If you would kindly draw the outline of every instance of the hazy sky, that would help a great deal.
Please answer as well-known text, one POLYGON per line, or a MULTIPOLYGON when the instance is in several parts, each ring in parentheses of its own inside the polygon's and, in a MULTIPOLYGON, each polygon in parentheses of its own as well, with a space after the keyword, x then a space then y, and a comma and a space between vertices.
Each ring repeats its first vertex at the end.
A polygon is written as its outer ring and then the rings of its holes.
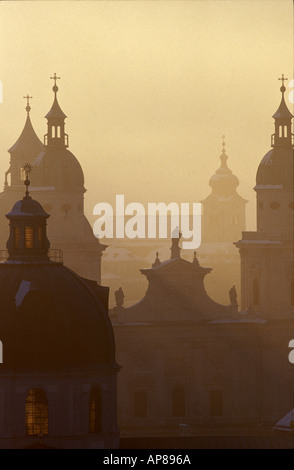
POLYGON ((51 107, 53 97, 51 76, 56 72, 62 78, 59 82, 59 102, 67 117, 66 128, 70 141, 69 149, 77 156, 84 170, 86 183, 86 207, 89 215, 97 202, 104 201, 112 203, 116 194, 126 194, 126 202, 197 202, 209 194, 208 180, 220 164, 222 134, 226 135, 228 164, 240 180, 239 193, 251 201, 248 205, 248 229, 254 228, 255 176, 258 164, 270 147, 270 136, 273 131, 273 115, 280 102, 280 83, 277 79, 283 72, 291 81, 293 61, 293 9, 291 0, 228 0, 160 1, 21 1, 0 2, 0 50, 1 64, 0 79, 3 84, 3 102, 0 106, 1 137, 0 142, 0 173, 3 179, 10 162, 7 150, 19 136, 26 118, 24 94, 33 95, 31 117, 36 131, 41 139, 46 132, 45 115, 51 107))

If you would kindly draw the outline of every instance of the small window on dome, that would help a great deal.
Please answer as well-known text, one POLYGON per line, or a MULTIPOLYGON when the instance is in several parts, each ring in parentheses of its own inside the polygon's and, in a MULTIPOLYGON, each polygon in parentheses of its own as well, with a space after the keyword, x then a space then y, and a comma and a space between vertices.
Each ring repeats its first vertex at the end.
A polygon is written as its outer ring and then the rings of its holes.
POLYGON ((55 126, 52 126, 52 137, 53 139, 56 135, 56 130, 55 126))
POLYGON ((33 227, 31 226, 25 226, 25 248, 29 249, 33 249, 33 227))
POLYGON ((277 202, 272 202, 270 205, 271 209, 278 209, 280 206, 281 205, 277 202))
POLYGON ((18 226, 14 228, 14 247, 17 249, 21 248, 20 247, 20 226, 19 228, 18 226))
POLYGON ((287 126, 284 126, 284 137, 287 137, 287 126))
POLYGON ((57 132, 56 133, 57 138, 60 138, 60 126, 57 126, 56 129, 57 132))

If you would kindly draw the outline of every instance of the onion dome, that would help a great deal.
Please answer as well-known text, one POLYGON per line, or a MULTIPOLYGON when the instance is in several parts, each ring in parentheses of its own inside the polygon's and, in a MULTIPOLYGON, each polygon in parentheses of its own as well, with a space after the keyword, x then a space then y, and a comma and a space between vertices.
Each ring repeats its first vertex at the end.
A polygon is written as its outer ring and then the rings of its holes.
POLYGON ((48 131, 44 138, 45 149, 38 155, 34 161, 34 186, 53 187, 57 190, 73 190, 85 192, 83 171, 80 164, 74 155, 67 149, 68 145, 68 136, 65 132, 65 125, 64 120, 66 116, 61 109, 58 102, 57 97, 58 88, 55 81, 60 78, 55 73, 53 78, 55 82, 53 87, 54 97, 54 101, 50 111, 46 114, 48 131))
POLYGON ((219 168, 215 173, 210 179, 209 184, 212 189, 212 193, 219 196, 224 197, 228 197, 235 192, 239 184, 239 180, 238 179, 227 166, 227 161, 228 157, 225 151, 225 136, 223 136, 222 150, 222 154, 220 156, 221 164, 219 168))
POLYGON ((10 236, 7 244, 9 256, 7 261, 0 263, 0 329, 3 348, 3 362, 0 366, 2 370, 13 372, 39 371, 60 371, 81 370, 81 374, 88 370, 107 370, 107 368, 118 368, 115 359, 113 331, 108 315, 108 288, 99 286, 96 282, 82 278, 59 262, 54 262, 49 259, 48 252, 50 245, 46 233, 46 221, 49 216, 38 202, 30 198, 28 188, 28 167, 26 167, 26 194, 23 200, 17 202, 7 216, 10 222, 10 236))
POLYGON ((266 153, 259 165, 256 177, 257 188, 261 186, 282 186, 284 189, 293 187, 293 135, 291 131, 293 116, 287 107, 284 97, 284 95, 286 88, 283 81, 288 80, 283 76, 278 80, 282 80, 282 85, 280 88, 282 95, 281 102, 278 109, 274 114, 273 117, 275 121, 275 132, 271 137, 271 141, 272 149, 266 153))

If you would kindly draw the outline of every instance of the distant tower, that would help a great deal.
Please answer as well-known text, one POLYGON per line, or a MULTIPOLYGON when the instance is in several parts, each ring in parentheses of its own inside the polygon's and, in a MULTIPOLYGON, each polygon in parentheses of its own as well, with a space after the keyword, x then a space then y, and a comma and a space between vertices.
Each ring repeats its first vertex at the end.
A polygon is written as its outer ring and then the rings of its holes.
POLYGON ((222 153, 220 156, 221 164, 219 168, 210 179, 209 185, 212 189, 211 194, 202 201, 203 207, 202 230, 202 242, 234 242, 245 228, 246 221, 245 218, 245 206, 248 201, 246 200, 237 193, 237 188, 239 185, 239 180, 227 166, 228 157, 225 150, 225 136, 223 136, 222 149, 222 153))
POLYGON ((235 240, 240 238, 242 232, 245 228, 246 221, 245 206, 248 201, 238 194, 237 189, 239 185, 239 180, 228 167, 227 162, 228 158, 225 148, 225 137, 223 134, 222 141, 222 152, 220 156, 221 164, 209 181, 211 192, 205 199, 201 201, 203 205, 202 226, 202 239, 200 247, 197 253, 201 264, 205 266, 211 266, 213 269, 211 276, 206 280, 206 287, 209 294, 217 301, 226 304, 230 302, 229 295, 229 289, 235 284, 238 292, 240 289, 240 262, 238 252, 233 244, 235 240))
POLYGON ((282 85, 280 89, 282 95, 281 102, 278 109, 273 116, 275 123, 275 131, 271 138, 272 149, 266 153, 257 170, 255 191, 257 195, 257 231, 244 232, 241 240, 236 243, 240 251, 241 261, 242 309, 253 309, 260 312, 268 318, 285 319, 293 319, 294 307, 293 245, 293 211, 294 207, 293 194, 293 152, 292 115, 285 102, 284 95, 286 89, 284 85, 285 78, 282 74, 282 85))
MULTIPOLYGON (((44 146, 36 134, 33 128, 30 117, 31 106, 29 100, 33 98, 27 95, 24 97, 27 101, 26 110, 27 116, 24 128, 20 136, 12 147, 8 151, 10 154, 10 166, 5 175, 4 189, 6 189, 21 193, 23 189, 23 183, 25 176, 22 167, 25 162, 32 163, 36 157, 44 148, 44 146), (10 183, 9 185, 8 178, 10 174, 10 183)), ((15 198, 15 193, 13 197, 15 198)))

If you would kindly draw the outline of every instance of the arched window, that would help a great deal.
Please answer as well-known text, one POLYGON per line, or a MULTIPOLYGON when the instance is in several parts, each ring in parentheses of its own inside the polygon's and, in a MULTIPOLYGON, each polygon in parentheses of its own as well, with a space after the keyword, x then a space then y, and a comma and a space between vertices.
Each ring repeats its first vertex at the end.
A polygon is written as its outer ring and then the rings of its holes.
POLYGON ((52 126, 52 138, 55 138, 56 134, 56 130, 55 126, 52 126))
POLYGON ((223 391, 221 390, 211 390, 210 393, 210 416, 222 416, 223 414, 223 391))
POLYGON ((60 138, 60 126, 57 126, 56 130, 57 132, 56 131, 57 138, 60 138))
POLYGON ((257 278, 256 277, 253 281, 252 286, 252 299, 253 305, 259 305, 259 282, 257 278))
POLYGON ((102 432, 102 399, 100 390, 96 387, 94 387, 91 391, 89 401, 89 432, 92 433, 97 433, 102 432))
POLYGON ((186 415, 186 407, 185 392, 184 388, 180 387, 181 386, 177 386, 173 388, 172 393, 172 416, 175 417, 182 417, 186 415))
POLYGON ((287 137, 287 126, 284 126, 284 137, 287 137))
POLYGON ((33 247, 33 227, 31 226, 25 226, 25 248, 32 249, 33 247))
POLYGON ((31 436, 44 435, 48 435, 48 400, 45 393, 42 389, 36 388, 30 390, 26 399, 25 408, 25 412, 26 434, 31 436))

